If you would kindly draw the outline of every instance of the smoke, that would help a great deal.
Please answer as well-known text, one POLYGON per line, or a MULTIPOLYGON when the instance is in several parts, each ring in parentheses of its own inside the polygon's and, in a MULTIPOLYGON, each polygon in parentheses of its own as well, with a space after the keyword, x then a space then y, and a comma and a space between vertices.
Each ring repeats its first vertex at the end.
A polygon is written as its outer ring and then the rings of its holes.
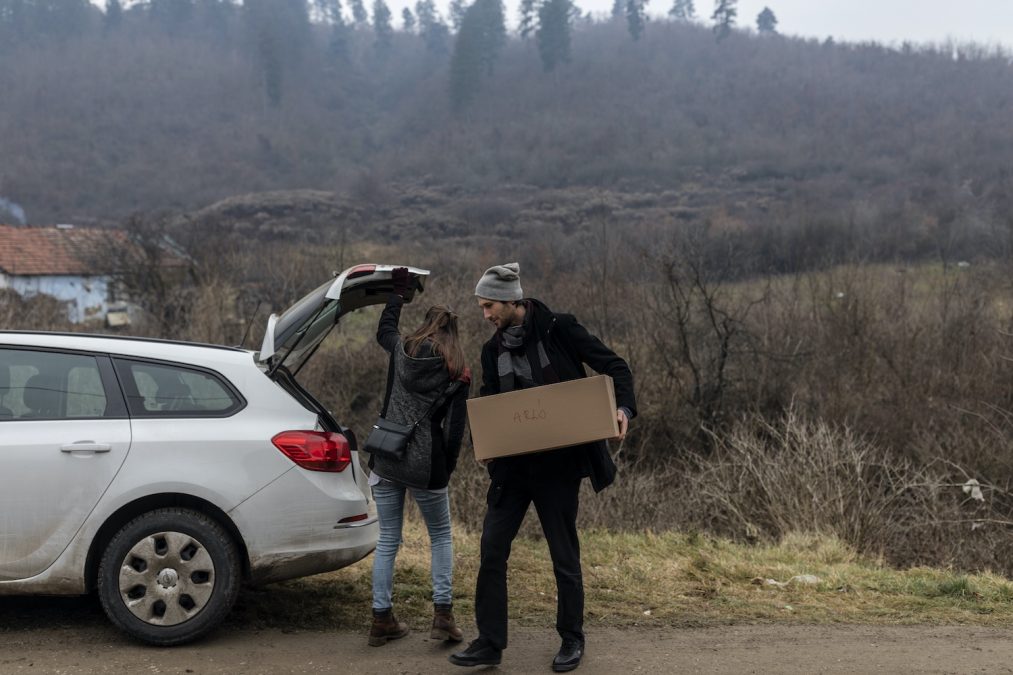
POLYGON ((18 204, 12 201, 2 197, 0 197, 0 216, 5 211, 15 218, 20 225, 26 225, 27 221, 24 209, 18 204))

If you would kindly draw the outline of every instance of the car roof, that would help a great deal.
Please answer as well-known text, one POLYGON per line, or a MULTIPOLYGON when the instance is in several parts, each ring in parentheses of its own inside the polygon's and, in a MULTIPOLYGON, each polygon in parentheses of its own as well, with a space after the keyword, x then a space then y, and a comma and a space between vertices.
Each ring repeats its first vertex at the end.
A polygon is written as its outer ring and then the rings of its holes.
POLYGON ((185 362, 202 361, 227 362, 247 361, 252 350, 228 346, 130 336, 61 332, 0 330, 0 345, 74 350, 185 362))

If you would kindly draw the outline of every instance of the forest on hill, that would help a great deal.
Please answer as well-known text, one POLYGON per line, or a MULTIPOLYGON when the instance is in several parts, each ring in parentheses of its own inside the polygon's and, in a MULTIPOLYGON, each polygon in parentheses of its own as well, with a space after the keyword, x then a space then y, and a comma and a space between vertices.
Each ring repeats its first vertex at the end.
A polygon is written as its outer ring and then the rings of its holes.
POLYGON ((721 221, 731 210, 737 227, 805 230, 823 247, 867 258, 1004 256, 1013 241, 1010 213, 1013 77, 1008 53, 972 45, 886 46, 785 38, 743 16, 726 35, 712 25, 703 2, 691 18, 683 0, 672 7, 683 15, 636 22, 644 3, 619 3, 613 17, 591 17, 567 0, 524 0, 515 8, 496 0, 456 2, 443 18, 430 0, 421 0, 410 13, 393 19, 383 0, 343 7, 338 0, 299 2, 182 0, 112 3, 105 14, 85 0, 0 0, 0 196, 10 208, 0 219, 15 221, 21 208, 28 223, 113 223, 136 211, 194 211, 231 196, 274 190, 310 189, 330 192, 379 218, 377 194, 411 202, 418 190, 437 189, 474 200, 518 186, 525 190, 596 189, 605 194, 697 194, 701 187, 715 191, 695 218, 721 221), (521 14, 519 30, 506 30, 505 13, 521 14), (722 198, 745 190, 753 199, 722 198))

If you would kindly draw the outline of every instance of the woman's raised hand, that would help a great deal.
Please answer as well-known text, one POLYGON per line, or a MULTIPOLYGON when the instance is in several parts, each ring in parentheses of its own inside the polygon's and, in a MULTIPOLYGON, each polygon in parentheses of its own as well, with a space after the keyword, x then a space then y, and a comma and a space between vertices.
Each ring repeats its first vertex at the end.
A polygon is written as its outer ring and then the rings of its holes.
POLYGON ((392 270, 391 275, 393 286, 392 290, 394 294, 404 297, 407 292, 409 287, 410 275, 408 268, 404 267, 399 267, 392 270))

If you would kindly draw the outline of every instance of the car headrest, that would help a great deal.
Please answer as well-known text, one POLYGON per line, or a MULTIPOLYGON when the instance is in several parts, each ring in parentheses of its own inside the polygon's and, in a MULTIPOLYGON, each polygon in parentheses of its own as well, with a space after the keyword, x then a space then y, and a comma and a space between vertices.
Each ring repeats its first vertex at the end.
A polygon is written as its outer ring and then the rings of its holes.
POLYGON ((173 396, 190 395, 190 388, 184 383, 176 381, 165 381, 158 383, 156 389, 156 396, 173 396))
POLYGON ((187 401, 191 397, 192 393, 188 385, 179 381, 163 381, 158 384, 155 395, 155 401, 161 406, 163 410, 176 410, 185 405, 187 401))
POLYGON ((29 408, 35 417, 56 415, 59 411, 61 398, 61 393, 59 389, 59 382, 53 377, 41 373, 32 376, 25 383, 23 398, 25 406, 29 408))

